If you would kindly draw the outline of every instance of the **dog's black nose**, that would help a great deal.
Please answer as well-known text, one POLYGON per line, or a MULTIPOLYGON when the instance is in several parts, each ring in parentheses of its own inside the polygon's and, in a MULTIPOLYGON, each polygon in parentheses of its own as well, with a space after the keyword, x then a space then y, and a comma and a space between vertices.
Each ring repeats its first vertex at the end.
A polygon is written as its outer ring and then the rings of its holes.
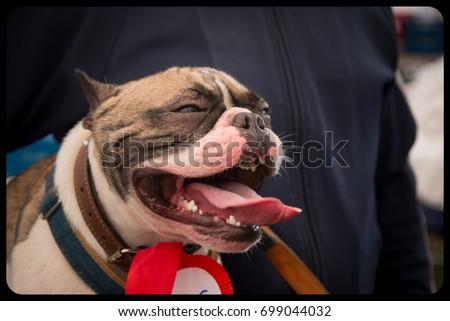
POLYGON ((235 115, 233 121, 232 125, 244 131, 245 138, 247 139, 246 148, 243 153, 243 158, 250 163, 251 161, 256 162, 265 158, 271 146, 275 146, 275 142, 271 142, 270 133, 266 129, 266 124, 264 120, 260 115, 253 113, 247 113, 243 112, 235 115))
POLYGON ((241 113, 235 114, 232 125, 239 128, 243 128, 251 134, 257 137, 263 133, 266 126, 264 119, 260 115, 253 113, 246 113, 245 112, 241 113))

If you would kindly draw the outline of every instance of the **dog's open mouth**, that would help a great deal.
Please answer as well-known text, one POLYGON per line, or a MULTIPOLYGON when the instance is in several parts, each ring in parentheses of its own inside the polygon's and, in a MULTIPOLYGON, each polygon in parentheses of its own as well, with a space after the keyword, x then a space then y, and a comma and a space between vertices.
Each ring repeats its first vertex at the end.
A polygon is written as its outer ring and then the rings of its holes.
POLYGON ((234 240, 250 241, 259 237, 259 225, 272 225, 290 219, 301 211, 299 208, 292 207, 285 205, 279 200, 275 198, 263 198, 255 192, 262 186, 263 179, 267 172, 267 167, 261 164, 255 167, 235 166, 212 176, 197 178, 186 178, 160 172, 155 173, 144 169, 137 169, 133 176, 133 183, 138 196, 143 203, 153 212, 164 217, 181 223, 193 225, 197 231, 219 232, 223 239, 225 234, 234 240), (225 229, 229 233, 222 233, 225 229))

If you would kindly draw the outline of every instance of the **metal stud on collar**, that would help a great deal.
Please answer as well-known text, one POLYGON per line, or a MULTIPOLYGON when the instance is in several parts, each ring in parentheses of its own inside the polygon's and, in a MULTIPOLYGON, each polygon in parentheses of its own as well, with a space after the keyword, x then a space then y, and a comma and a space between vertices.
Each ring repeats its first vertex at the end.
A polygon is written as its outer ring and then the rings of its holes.
POLYGON ((115 253, 112 255, 107 259, 108 263, 115 263, 120 261, 124 255, 129 254, 135 254, 139 252, 142 248, 133 249, 127 248, 123 248, 121 249, 120 249, 115 253))

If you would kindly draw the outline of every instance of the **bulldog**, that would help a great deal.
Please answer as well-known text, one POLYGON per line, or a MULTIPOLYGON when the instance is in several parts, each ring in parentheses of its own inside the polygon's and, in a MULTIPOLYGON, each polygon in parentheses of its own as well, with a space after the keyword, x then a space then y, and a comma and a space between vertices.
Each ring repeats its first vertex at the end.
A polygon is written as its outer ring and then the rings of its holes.
POLYGON ((85 294, 106 292, 92 286, 84 277, 99 267, 112 275, 123 285, 132 256, 141 249, 151 247, 160 242, 181 242, 195 251, 204 249, 228 253, 245 252, 261 239, 261 226, 276 224, 287 220, 298 214, 301 210, 284 204, 276 198, 264 198, 257 194, 265 176, 277 175, 284 157, 281 141, 271 129, 268 104, 258 95, 224 72, 210 68, 175 67, 142 79, 119 85, 102 83, 90 78, 84 71, 74 71, 90 106, 90 112, 67 134, 55 159, 44 159, 9 182, 7 189, 7 282, 12 291, 23 294, 85 294), (96 267, 80 273, 76 261, 83 255, 76 252, 77 245, 71 243, 81 244, 81 248, 96 261, 96 267), (78 241, 67 240, 69 233, 78 241), (67 230, 60 231, 67 224, 67 230))

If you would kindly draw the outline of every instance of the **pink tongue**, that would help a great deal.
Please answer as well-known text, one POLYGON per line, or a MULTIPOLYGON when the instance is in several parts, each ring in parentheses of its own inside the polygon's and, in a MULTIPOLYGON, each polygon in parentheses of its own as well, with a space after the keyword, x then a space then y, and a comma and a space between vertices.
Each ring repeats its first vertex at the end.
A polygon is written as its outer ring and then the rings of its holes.
POLYGON ((259 195, 250 188, 243 184, 234 182, 225 183, 219 187, 194 182, 185 187, 184 192, 188 199, 193 199, 198 206, 203 211, 226 219, 232 214, 238 222, 244 225, 271 225, 286 221, 290 219, 301 212, 301 209, 284 205, 279 199, 270 197, 264 198, 259 195))

